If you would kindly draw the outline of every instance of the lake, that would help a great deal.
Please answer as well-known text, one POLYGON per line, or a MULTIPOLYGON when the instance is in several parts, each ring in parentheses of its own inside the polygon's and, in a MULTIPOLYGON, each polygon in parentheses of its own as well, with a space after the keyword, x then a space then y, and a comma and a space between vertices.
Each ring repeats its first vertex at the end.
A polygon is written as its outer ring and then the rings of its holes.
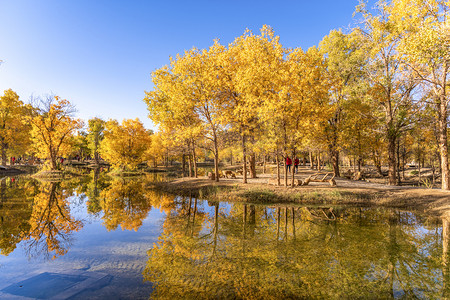
POLYGON ((295 299, 302 298, 325 299, 352 298, 444 298, 449 296, 450 286, 448 256, 450 230, 448 221, 421 215, 413 212, 375 207, 348 207, 285 205, 264 205, 218 202, 166 194, 148 187, 148 182, 165 179, 160 174, 130 179, 111 178, 103 174, 93 173, 89 176, 60 182, 41 182, 26 176, 2 178, 0 187, 0 299, 212 299, 295 299))

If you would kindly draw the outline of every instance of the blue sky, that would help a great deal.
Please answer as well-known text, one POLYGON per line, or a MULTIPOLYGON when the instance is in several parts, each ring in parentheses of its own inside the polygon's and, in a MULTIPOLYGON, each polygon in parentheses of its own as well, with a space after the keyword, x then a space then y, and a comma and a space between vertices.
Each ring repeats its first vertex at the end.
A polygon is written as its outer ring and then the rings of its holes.
POLYGON ((315 45, 333 29, 348 28, 352 23, 352 14, 359 0, 326 0, 318 1, 304 0, 279 2, 271 1, 148 1, 130 0, 126 1, 100 0, 0 0, 0 60, 5 61, 0 66, 0 92, 10 88, 17 92, 23 101, 27 102, 31 95, 38 96, 56 94, 71 101, 78 110, 77 116, 85 120, 96 116, 105 119, 139 118, 147 128, 154 128, 147 116, 147 109, 143 99, 146 91, 152 90, 151 72, 169 62, 169 57, 194 47, 207 48, 217 37, 223 45, 232 42, 235 37, 242 35, 246 27, 257 33, 263 24, 271 25, 284 47, 301 47, 305 49, 315 45))

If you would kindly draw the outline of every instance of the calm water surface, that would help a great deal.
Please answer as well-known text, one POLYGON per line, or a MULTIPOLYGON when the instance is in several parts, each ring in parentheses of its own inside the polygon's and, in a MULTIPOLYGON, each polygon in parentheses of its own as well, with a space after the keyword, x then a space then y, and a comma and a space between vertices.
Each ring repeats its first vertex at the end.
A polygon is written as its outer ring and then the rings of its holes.
POLYGON ((230 299, 313 298, 320 299, 353 298, 446 298, 449 293, 448 259, 449 227, 447 221, 420 216, 411 212, 374 208, 336 207, 267 206, 212 202, 186 197, 170 196, 148 188, 148 181, 161 180, 156 175, 129 180, 115 179, 94 173, 89 177, 60 182, 40 182, 26 177, 4 178, 0 186, 0 299, 172 299, 183 298, 194 299, 209 298, 230 299))

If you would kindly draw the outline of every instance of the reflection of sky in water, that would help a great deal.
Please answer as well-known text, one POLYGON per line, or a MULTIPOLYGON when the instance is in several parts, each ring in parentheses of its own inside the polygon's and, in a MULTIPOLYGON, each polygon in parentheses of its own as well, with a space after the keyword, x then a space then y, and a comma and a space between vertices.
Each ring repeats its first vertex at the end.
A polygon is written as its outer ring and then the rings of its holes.
MULTIPOLYGON (((292 238, 291 209, 289 207, 289 224, 278 224, 277 218, 278 208, 260 206, 252 207, 254 216, 256 215, 256 224, 243 226, 243 204, 233 204, 221 202, 219 208, 218 254, 225 255, 225 262, 235 250, 226 248, 228 245, 240 248, 247 242, 246 250, 257 261, 257 252, 266 253, 275 253, 277 257, 284 257, 285 253, 292 253, 290 259, 300 264, 303 254, 311 255, 311 251, 321 252, 323 247, 334 247, 328 267, 338 274, 339 258, 349 265, 353 264, 352 258, 342 257, 343 254, 353 255, 352 250, 363 252, 367 249, 367 254, 371 255, 370 251, 379 252, 379 261, 373 262, 370 272, 363 277, 371 280, 379 276, 385 276, 379 265, 388 261, 383 255, 410 245, 417 247, 417 252, 412 254, 399 252, 394 255, 396 260, 408 259, 406 271, 412 273, 418 265, 421 268, 427 267, 428 259, 439 262, 442 252, 441 224, 427 221, 410 212, 394 212, 395 216, 401 224, 393 224, 391 228, 399 231, 390 231, 387 210, 376 208, 349 209, 348 215, 356 220, 359 212, 363 218, 359 227, 346 223, 345 210, 343 210, 343 218, 336 223, 321 220, 316 217, 300 221, 301 208, 296 207, 297 217, 297 240, 292 238), (356 233, 377 235, 379 230, 384 232, 378 236, 383 240, 377 247, 386 247, 387 250, 374 249, 372 245, 359 245, 354 240, 345 240, 350 237, 360 238, 356 233), (389 234, 394 234, 401 246, 389 245, 389 234), (358 249, 347 249, 345 244, 351 244, 358 249)), ((155 207, 151 208, 138 230, 123 230, 120 225, 114 230, 109 231, 104 227, 103 212, 93 215, 87 212, 87 197, 71 196, 68 200, 70 204, 70 213, 73 219, 83 221, 83 227, 80 231, 71 233, 72 244, 66 254, 53 260, 46 260, 41 257, 26 258, 25 242, 21 242, 13 252, 7 256, 0 256, 0 290, 12 284, 45 272, 69 273, 75 270, 112 275, 113 279, 108 285, 95 292, 87 292, 79 295, 78 299, 112 298, 147 299, 152 289, 151 284, 143 281, 143 272, 149 259, 147 252, 152 248, 162 234, 166 213, 155 207)), ((191 203, 190 217, 187 211, 189 199, 176 197, 176 204, 171 213, 172 223, 166 222, 168 233, 172 230, 182 237, 186 224, 198 228, 197 234, 192 228, 193 239, 200 247, 204 247, 209 259, 212 252, 210 248, 215 219, 215 203, 204 200, 197 200, 197 216, 193 219, 194 198, 191 203)), ((441 269, 430 265, 431 274, 436 285, 442 285, 440 277, 441 269)), ((399 281, 393 283, 395 297, 401 297, 405 295, 399 281)), ((245 259, 241 261, 240 252, 235 252, 231 258, 239 264, 246 263, 245 259)), ((285 223, 285 213, 281 211, 279 221, 285 223)), ((248 205, 246 222, 250 222, 250 206, 248 205)), ((355 265, 359 268, 365 268, 359 260, 355 265)), ((321 259, 327 259, 328 253, 322 253, 321 259)), ((364 237, 360 241, 374 241, 364 237)), ((310 265, 317 263, 311 260, 310 265)), ((358 273, 362 270, 351 270, 358 273)), ((265 261, 264 257, 259 261, 265 261)), ((224 264, 224 268, 230 267, 224 264)))
MULTIPOLYGON (((84 270, 96 272, 103 272, 115 276, 110 285, 122 286, 123 297, 133 299, 140 296, 136 289, 142 289, 142 299, 147 299, 151 290, 149 284, 142 284, 142 272, 147 259, 147 250, 151 248, 156 241, 160 233, 160 229, 164 216, 158 209, 152 209, 137 232, 133 230, 123 230, 120 226, 115 230, 108 231, 102 224, 101 215, 95 216, 88 213, 85 201, 80 201, 80 197, 70 197, 70 207, 72 216, 78 220, 82 220, 84 227, 78 232, 72 232, 72 239, 73 243, 67 254, 54 260, 47 260, 42 257, 27 258, 23 241, 18 245, 15 251, 8 256, 0 255, 0 290, 9 285, 20 281, 31 276, 45 272, 71 272, 75 270, 84 270)), ((121 294, 117 289, 117 297, 121 294)), ((94 297, 89 294, 89 298, 94 297)))

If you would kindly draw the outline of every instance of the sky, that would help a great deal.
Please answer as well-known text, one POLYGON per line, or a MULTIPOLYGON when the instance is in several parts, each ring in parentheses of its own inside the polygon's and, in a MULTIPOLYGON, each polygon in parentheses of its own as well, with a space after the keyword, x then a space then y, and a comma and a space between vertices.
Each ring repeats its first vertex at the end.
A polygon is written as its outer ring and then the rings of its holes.
POLYGON ((354 23, 352 15, 359 0, 330 0, 314 1, 308 0, 264 1, 206 0, 202 1, 188 0, 181 1, 105 0, 0 0, 0 61, 0 96, 7 89, 11 89, 17 93, 22 101, 28 102, 31 97, 45 97, 49 95, 57 95, 70 101, 78 109, 76 116, 86 121, 93 117, 118 120, 139 118, 148 129, 156 129, 148 117, 147 107, 143 100, 146 91, 152 91, 151 72, 169 63, 169 58, 194 47, 202 49, 211 46, 215 38, 227 46, 247 28, 257 33, 264 24, 271 25, 284 47, 300 47, 305 50, 318 44, 332 29, 347 29, 354 23))

